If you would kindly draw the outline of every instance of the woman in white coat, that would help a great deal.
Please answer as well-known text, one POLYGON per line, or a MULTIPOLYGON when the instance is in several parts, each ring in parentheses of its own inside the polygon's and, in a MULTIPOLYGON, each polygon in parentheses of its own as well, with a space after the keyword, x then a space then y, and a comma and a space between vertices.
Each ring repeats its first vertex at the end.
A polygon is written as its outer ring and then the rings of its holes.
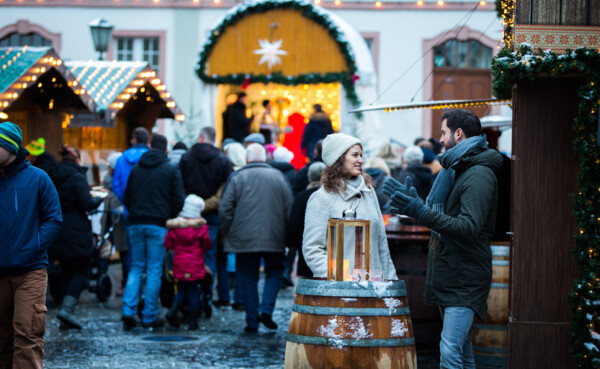
MULTIPOLYGON (((324 170, 321 179, 322 187, 311 196, 308 202, 305 218, 305 226, 302 249, 306 262, 316 277, 327 277, 327 230, 329 218, 341 218, 345 210, 349 209, 354 210, 357 219, 366 219, 371 221, 371 270, 382 270, 385 279, 393 280, 397 279, 395 268, 391 259, 382 216, 371 177, 362 172, 362 142, 356 138, 342 133, 328 135, 323 142, 322 158, 327 166, 324 170)), ((354 232, 348 227, 344 235, 344 254, 352 269, 354 265, 354 232)))

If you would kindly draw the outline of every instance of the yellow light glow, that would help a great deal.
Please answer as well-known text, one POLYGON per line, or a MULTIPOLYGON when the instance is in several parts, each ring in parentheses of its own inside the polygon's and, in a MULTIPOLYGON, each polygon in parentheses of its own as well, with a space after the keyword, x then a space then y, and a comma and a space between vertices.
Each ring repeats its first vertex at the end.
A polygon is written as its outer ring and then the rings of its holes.
POLYGON ((439 0, 437 3, 438 6, 443 6, 444 5, 444 1, 443 0, 439 0))
POLYGON ((153 79, 151 82, 153 85, 160 84, 161 80, 160 82, 160 79, 153 79))
POLYGON ((0 112, 0 119, 6 119, 4 120, 8 119, 8 115, 4 112, 0 112))
POLYGON ((167 107, 171 108, 175 107, 176 103, 173 101, 171 101, 166 104, 167 106, 167 107))
POLYGON ((424 2, 422 1, 424 0, 418 0, 417 3, 418 6, 422 6, 424 2))
POLYGON ((341 1, 339 0, 335 0, 334 3, 337 7, 338 6, 341 5, 341 1))
POLYGON ((175 116, 175 119, 179 121, 181 121, 185 120, 185 116, 183 114, 179 114, 175 116))
POLYGON ((480 3, 481 6, 485 6, 486 4, 487 3, 483 0, 481 0, 480 3))
POLYGON ((143 88, 140 88, 140 92, 143 92, 141 93, 145 92, 145 87, 141 87, 143 88))
POLYGON ((321 3, 321 1, 319 0, 314 0, 314 2, 316 5, 320 5, 321 3))
POLYGON ((379 1, 378 0, 375 4, 375 6, 379 8, 380 7, 382 6, 382 3, 379 1))

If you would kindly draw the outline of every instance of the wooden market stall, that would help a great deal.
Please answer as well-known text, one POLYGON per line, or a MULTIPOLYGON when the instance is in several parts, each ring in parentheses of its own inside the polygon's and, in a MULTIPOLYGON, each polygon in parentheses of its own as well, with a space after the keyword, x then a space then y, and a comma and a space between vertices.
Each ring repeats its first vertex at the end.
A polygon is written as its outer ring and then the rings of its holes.
POLYGON ((70 61, 65 63, 82 88, 92 97, 97 107, 96 115, 90 117, 70 116, 66 123, 64 133, 64 141, 81 149, 96 152, 117 150, 121 151, 128 148, 131 133, 136 127, 141 126, 151 131, 157 119, 168 118, 182 121, 186 118, 180 111, 164 84, 147 62, 107 61, 70 61))
MULTIPOLYGON (((262 109, 261 102, 265 99, 270 99, 274 106, 272 114, 282 127, 288 126, 290 116, 300 114, 307 123, 313 104, 319 103, 330 116, 335 131, 343 127, 347 106, 357 105, 359 101, 355 84, 359 79, 362 83, 374 85, 375 75, 371 58, 355 58, 356 52, 370 55, 362 38, 349 36, 353 33, 344 22, 323 9, 305 1, 293 0, 279 1, 263 0, 241 4, 232 9, 211 31, 201 51, 196 70, 200 79, 209 84, 218 84, 215 111, 215 123, 218 139, 222 134, 222 113, 226 108, 226 98, 230 93, 245 91, 248 96, 248 110, 257 115, 262 109)), ((287 147, 298 153, 300 148, 287 147)))
POLYGON ((96 105, 89 95, 79 86, 77 81, 54 50, 48 47, 26 47, 0 48, 0 122, 8 120, 19 125, 23 132, 23 140, 24 144, 39 137, 44 137, 46 141, 46 151, 56 156, 63 141, 63 129, 70 115, 89 115, 95 111, 96 105))

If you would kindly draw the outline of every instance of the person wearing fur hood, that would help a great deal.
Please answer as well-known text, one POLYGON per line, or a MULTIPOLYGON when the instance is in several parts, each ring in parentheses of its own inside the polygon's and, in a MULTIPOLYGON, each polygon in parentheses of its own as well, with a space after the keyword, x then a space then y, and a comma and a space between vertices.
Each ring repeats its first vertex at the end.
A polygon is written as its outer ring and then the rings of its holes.
MULTIPOLYGON (((342 133, 328 135, 324 140, 322 153, 323 161, 327 166, 323 171, 321 179, 322 187, 312 194, 308 202, 305 218, 305 227, 303 235, 302 251, 307 264, 312 271, 315 277, 327 277, 327 234, 328 218, 341 218, 345 210, 350 209, 354 210, 357 219, 368 219, 371 223, 371 271, 381 270, 385 279, 392 280, 397 280, 396 271, 391 258, 387 241, 383 219, 371 177, 362 171, 362 142, 356 138, 342 133)), ((344 255, 348 257, 350 265, 354 265, 354 232, 348 229, 344 235, 344 255)))
MULTIPOLYGON (((204 200, 196 195, 191 194, 186 197, 182 211, 177 218, 167 220, 167 227, 168 231, 164 243, 167 250, 173 250, 173 275, 178 283, 178 291, 171 308, 166 317, 169 324, 175 327, 179 326, 178 312, 183 302, 187 297, 190 316, 190 330, 198 329, 197 318, 199 314, 199 282, 205 280, 211 272, 206 270, 204 259, 204 254, 212 246, 206 222, 200 215, 204 207, 204 200)), ((203 301, 204 312, 209 318, 212 311, 206 311, 207 307, 213 310, 208 303, 203 301)))

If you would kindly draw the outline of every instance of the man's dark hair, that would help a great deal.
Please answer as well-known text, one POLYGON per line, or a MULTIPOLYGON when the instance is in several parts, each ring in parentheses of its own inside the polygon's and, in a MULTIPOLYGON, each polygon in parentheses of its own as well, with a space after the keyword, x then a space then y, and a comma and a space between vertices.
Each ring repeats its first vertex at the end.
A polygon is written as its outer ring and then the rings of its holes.
POLYGON ((241 92, 237 94, 238 100, 240 100, 242 98, 247 96, 248 95, 244 92, 241 92))
POLYGON ((481 124, 479 118, 473 113, 469 111, 461 109, 458 109, 450 111, 444 113, 441 118, 442 122, 447 119, 447 126, 453 134, 459 127, 463 131, 466 137, 467 138, 480 135, 481 133, 481 124))
POLYGON ((188 149, 184 142, 179 141, 173 146, 173 150, 181 149, 186 150, 188 149))
POLYGON ((269 105, 270 101, 271 100, 266 99, 262 101, 262 106, 265 108, 269 105))
POLYGON ((137 127, 133 130, 132 134, 132 138, 136 140, 137 144, 147 144, 150 136, 148 131, 146 128, 142 127, 137 127))
POLYGON ((158 134, 154 134, 152 137, 150 145, 152 149, 156 149, 162 152, 165 152, 167 148, 167 139, 165 136, 158 134))
POLYGON ((316 112, 320 112, 324 111, 322 109, 322 105, 320 104, 315 104, 314 103, 313 108, 315 111, 316 112))
POLYGON ((415 139, 413 143, 414 146, 419 146, 419 142, 420 144, 421 142, 426 140, 426 139, 422 137, 419 137, 415 139))
POLYGON ((200 135, 205 137, 205 140, 210 141, 208 142, 214 143, 216 134, 214 128, 210 127, 205 127, 201 129, 200 134, 200 135))
POLYGON ((320 139, 322 140, 318 140, 315 145, 315 151, 317 152, 318 156, 322 156, 322 148, 323 140, 325 139, 320 139))

